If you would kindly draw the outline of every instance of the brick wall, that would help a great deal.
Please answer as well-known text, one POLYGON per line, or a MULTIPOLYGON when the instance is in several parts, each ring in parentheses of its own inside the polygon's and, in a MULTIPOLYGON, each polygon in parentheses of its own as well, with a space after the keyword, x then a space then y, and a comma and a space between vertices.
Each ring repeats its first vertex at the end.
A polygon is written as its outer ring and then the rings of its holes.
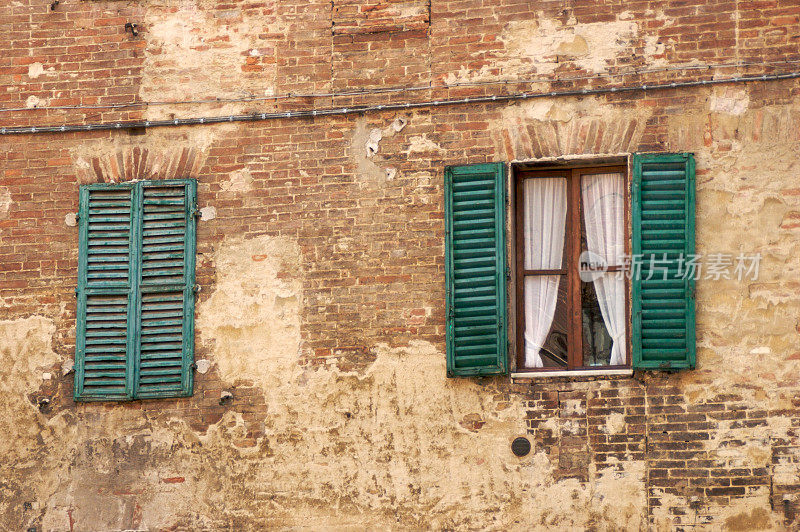
MULTIPOLYGON (((796 181, 800 136, 799 83, 790 80, 733 85, 321 117, 132 131, 0 136, 0 407, 7 415, 1 426, 0 524, 8 529, 245 529, 265 526, 459 528, 791 529, 800 526, 800 424, 796 239, 800 201, 796 181), (444 376, 444 279, 443 169, 447 165, 651 151, 695 151, 698 163, 698 249, 703 252, 759 252, 765 257, 758 283, 698 282, 698 370, 676 374, 638 373, 629 378, 447 380, 444 376), (196 374, 194 398, 124 404, 75 404, 72 400, 78 236, 70 220, 82 183, 196 176, 203 215, 198 228, 196 357, 211 367, 196 374), (522 460, 510 454, 510 441, 523 433, 532 440, 533 452, 522 460)), ((18 0, 0 5, 0 106, 24 110, 0 113, 0 127, 202 116, 509 93, 524 90, 559 90, 799 70, 800 63, 775 65, 763 61, 800 61, 800 16, 792 0, 540 2, 398 2, 78 1, 18 0), (434 86, 409 93, 159 105, 147 107, 33 110, 42 107, 247 97, 389 86, 434 86), (669 70, 609 79, 590 78, 601 72, 693 62, 756 64, 712 70, 669 70), (460 83, 579 76, 571 81, 440 87, 460 83), (140 24, 138 37, 124 30, 126 21, 140 24)))

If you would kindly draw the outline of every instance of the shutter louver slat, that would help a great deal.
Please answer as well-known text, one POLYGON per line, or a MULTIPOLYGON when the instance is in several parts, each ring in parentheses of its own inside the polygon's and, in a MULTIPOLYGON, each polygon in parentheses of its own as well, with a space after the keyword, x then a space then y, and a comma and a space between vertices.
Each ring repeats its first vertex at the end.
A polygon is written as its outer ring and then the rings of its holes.
POLYGON ((83 395, 88 396, 113 396, 122 398, 126 397, 127 348, 128 314, 129 303, 127 294, 123 292, 116 294, 91 294, 86 297, 85 308, 86 317, 85 352, 83 363, 83 395), (98 307, 105 312, 99 315, 95 311, 98 307))
POLYGON ((446 235, 447 330, 447 362, 448 376, 465 376, 501 374, 507 372, 506 347, 505 263, 505 196, 504 167, 500 164, 480 165, 448 168, 446 172, 446 198, 445 203, 446 235))
POLYGON ((174 304, 170 306, 152 301, 151 295, 146 293, 142 295, 141 312, 139 389, 140 395, 172 390, 179 391, 181 386, 183 359, 183 290, 168 292, 158 292, 157 296, 163 301, 164 297, 171 297, 174 304))
POLYGON ((131 251, 130 246, 132 223, 132 188, 128 186, 104 189, 88 188, 88 207, 85 222, 87 226, 87 259, 86 278, 87 286, 127 286, 129 282, 129 273, 131 262, 131 251))
POLYGON ((633 366, 638 369, 677 369, 695 367, 694 279, 683 279, 686 268, 679 260, 688 260, 694 252, 694 162, 691 154, 672 154, 644 155, 636 154, 634 158, 633 203, 633 254, 641 256, 641 274, 633 279, 633 366))
POLYGON ((188 212, 186 200, 185 185, 143 187, 141 268, 141 286, 166 283, 183 285, 184 281, 184 265, 186 230, 188 219, 188 212), (161 218, 152 219, 153 214, 172 215, 171 222, 161 218), (161 249, 165 245, 175 246, 174 250, 166 253, 161 249), (152 197, 166 197, 170 200, 156 200, 152 197), (168 206, 162 205, 168 202, 168 206))

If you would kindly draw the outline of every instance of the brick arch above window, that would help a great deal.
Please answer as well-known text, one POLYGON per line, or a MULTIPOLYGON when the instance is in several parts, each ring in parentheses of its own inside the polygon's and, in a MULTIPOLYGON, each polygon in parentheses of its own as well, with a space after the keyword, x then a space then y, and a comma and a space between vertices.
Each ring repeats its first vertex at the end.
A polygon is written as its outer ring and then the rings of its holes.
POLYGON ((197 178, 204 159, 202 152, 196 148, 186 147, 180 147, 165 149, 154 149, 144 146, 123 148, 109 153, 94 157, 81 166, 77 165, 81 182, 101 182, 112 183, 136 180, 159 179, 182 179, 197 178))
POLYGON ((507 109, 500 124, 492 133, 494 143, 498 153, 505 159, 518 161, 579 155, 615 155, 636 152, 642 139, 650 111, 635 108, 628 110, 611 107, 595 109, 589 107, 591 101, 570 103, 529 102, 524 105, 507 109))

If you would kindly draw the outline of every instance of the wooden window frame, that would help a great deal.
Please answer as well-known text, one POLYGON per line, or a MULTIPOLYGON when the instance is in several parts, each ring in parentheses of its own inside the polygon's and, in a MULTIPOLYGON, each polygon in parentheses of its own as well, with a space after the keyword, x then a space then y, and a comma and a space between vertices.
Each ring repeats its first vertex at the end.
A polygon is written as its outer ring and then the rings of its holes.
MULTIPOLYGON (((622 365, 594 366, 583 366, 583 347, 579 268, 579 258, 581 251, 582 202, 580 184, 581 176, 603 173, 621 173, 623 177, 624 203, 624 253, 630 257, 631 249, 629 174, 626 165, 614 164, 547 169, 518 169, 514 172, 515 216, 515 279, 516 319, 515 346, 516 370, 526 372, 542 372, 627 370, 631 368, 631 285, 629 277, 625 276, 626 352, 626 363, 622 365), (526 367, 524 361, 524 340, 525 322, 524 283, 526 276, 559 275, 566 277, 567 284, 568 328, 567 332, 568 356, 567 367, 526 367), (567 182, 567 219, 565 239, 566 261, 559 270, 524 270, 524 180, 538 178, 565 178, 567 182)), ((607 271, 619 271, 623 269, 623 265, 611 265, 607 271)))

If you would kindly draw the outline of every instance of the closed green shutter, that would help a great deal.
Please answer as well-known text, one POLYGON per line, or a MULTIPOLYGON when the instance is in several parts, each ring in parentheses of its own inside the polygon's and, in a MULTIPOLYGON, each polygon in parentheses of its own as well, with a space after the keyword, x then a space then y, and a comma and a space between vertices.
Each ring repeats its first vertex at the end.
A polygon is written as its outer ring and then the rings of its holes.
POLYGON ((192 210, 195 204, 195 181, 155 181, 141 183, 139 196, 140 228, 141 238, 139 242, 140 264, 140 280, 138 288, 139 322, 137 341, 138 349, 135 396, 139 398, 174 397, 192 395, 193 336, 195 247, 194 217, 192 210))
POLYGON ((505 168, 503 163, 448 167, 445 174, 446 276, 446 321, 447 373, 448 377, 503 374, 507 372, 505 214, 505 168))
POLYGON ((693 276, 687 276, 687 263, 695 254, 695 187, 694 160, 692 154, 635 154, 633 160, 632 205, 633 256, 641 261, 641 272, 634 271, 632 291, 632 335, 633 367, 637 369, 670 369, 693 368, 695 364, 695 305, 693 276))
POLYGON ((76 400, 124 400, 132 397, 134 347, 132 341, 135 328, 135 300, 132 293, 136 271, 135 248, 131 245, 135 238, 134 187, 127 184, 114 186, 102 185, 89 185, 81 188, 79 214, 79 252, 78 315, 76 335, 76 374, 74 395, 76 400))
POLYGON ((192 180, 150 181, 117 185, 90 185, 80 188, 80 227, 75 399, 84 401, 101 400, 122 400, 189 396, 192 390, 195 241, 195 223, 193 212, 196 195, 196 182, 192 180))

